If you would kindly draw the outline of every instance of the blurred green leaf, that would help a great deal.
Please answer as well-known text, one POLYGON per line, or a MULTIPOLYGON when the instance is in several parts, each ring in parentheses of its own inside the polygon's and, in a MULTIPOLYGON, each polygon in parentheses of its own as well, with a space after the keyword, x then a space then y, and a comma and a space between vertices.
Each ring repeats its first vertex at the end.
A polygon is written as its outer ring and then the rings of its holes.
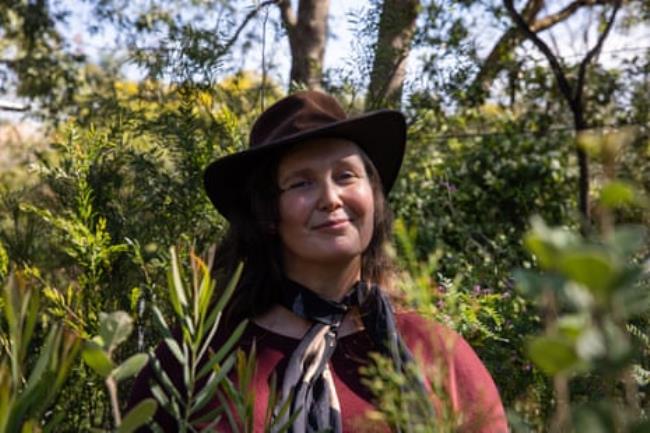
POLYGON ((565 280, 561 275, 548 273, 544 274, 531 270, 525 269, 518 269, 513 272, 513 276, 518 290, 521 294, 530 299, 538 299, 544 290, 551 290, 554 292, 559 292, 565 286, 565 280))
POLYGON ((611 406, 603 404, 598 405, 594 404, 578 408, 573 414, 573 420, 576 433, 614 433, 618 431, 617 424, 611 411, 611 406))
POLYGON ((572 344, 563 338, 547 336, 535 338, 527 344, 527 350, 529 358, 545 373, 550 376, 560 373, 570 371, 576 369, 580 366, 580 360, 572 344))
POLYGON ((646 314, 650 311, 650 288, 647 282, 642 282, 640 278, 643 274, 641 267, 636 269, 626 270, 621 277, 626 278, 626 282, 621 284, 617 289, 612 298, 612 305, 620 316, 626 319, 641 315, 646 314))
POLYGON ((622 181, 612 181, 604 185, 600 193, 600 204, 609 208, 619 208, 633 204, 635 201, 636 194, 632 186, 622 181))
POLYGON ((622 256, 626 257, 631 255, 640 249, 646 242, 647 234, 647 230, 645 227, 636 225, 627 225, 615 228, 610 235, 605 238, 606 244, 622 256))
POLYGON ((586 330, 586 327, 590 325, 589 318, 586 314, 571 314, 562 316, 557 321, 557 328, 559 333, 569 341, 573 342, 577 341, 580 335, 586 330))
POLYGON ((650 420, 643 420, 641 421, 633 424, 628 431, 628 433, 650 433, 650 420))
POLYGON ((560 258, 558 264, 562 272, 570 279, 583 285, 593 292, 596 297, 602 301, 606 300, 614 288, 614 284, 618 276, 616 265, 611 258, 606 255, 602 250, 591 250, 583 249, 575 251, 563 253, 560 258))

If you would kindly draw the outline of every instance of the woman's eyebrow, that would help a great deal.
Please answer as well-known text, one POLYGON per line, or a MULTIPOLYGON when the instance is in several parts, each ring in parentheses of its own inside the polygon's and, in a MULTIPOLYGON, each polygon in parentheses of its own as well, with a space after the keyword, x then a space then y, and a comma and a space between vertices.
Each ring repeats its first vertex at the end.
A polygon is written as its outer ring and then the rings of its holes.
POLYGON ((288 180, 295 177, 305 176, 310 175, 313 171, 312 169, 305 167, 304 168, 300 168, 293 170, 287 171, 286 173, 282 173, 278 176, 278 180, 281 182, 288 180))

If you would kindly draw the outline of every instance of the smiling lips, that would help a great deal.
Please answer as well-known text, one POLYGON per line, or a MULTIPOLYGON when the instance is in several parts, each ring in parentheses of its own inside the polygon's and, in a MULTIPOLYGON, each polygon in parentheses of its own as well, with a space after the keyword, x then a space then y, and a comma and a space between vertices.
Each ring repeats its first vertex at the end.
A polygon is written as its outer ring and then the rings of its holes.
POLYGON ((337 229, 342 227, 346 225, 350 220, 346 218, 347 219, 341 219, 329 220, 323 223, 317 225, 312 228, 313 230, 328 229, 337 229))

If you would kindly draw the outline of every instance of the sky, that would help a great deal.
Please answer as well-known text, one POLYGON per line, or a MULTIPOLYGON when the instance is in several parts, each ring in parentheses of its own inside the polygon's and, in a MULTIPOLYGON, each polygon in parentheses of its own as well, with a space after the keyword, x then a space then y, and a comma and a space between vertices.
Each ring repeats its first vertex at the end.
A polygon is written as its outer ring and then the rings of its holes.
MULTIPOLYGON (((330 11, 329 26, 331 30, 331 36, 327 46, 324 63, 325 68, 343 68, 356 74, 354 62, 361 50, 354 35, 351 17, 370 7, 370 0, 330 0, 330 11)), ((97 61, 104 55, 114 53, 120 49, 114 42, 117 35, 113 28, 104 26, 103 31, 94 35, 87 33, 86 28, 93 18, 89 2, 74 1, 73 14, 63 32, 69 39, 75 49, 97 61)), ((615 32, 607 39, 599 61, 607 66, 615 66, 621 59, 643 53, 642 48, 650 49, 650 30, 646 27, 627 35, 615 32)), ((590 17, 584 14, 578 19, 572 18, 544 33, 545 39, 558 49, 564 58, 580 58, 587 50, 583 36, 579 31, 584 21, 590 17)), ((264 52, 266 60, 272 60, 278 64, 276 80, 287 85, 290 63, 287 37, 273 38, 273 27, 267 24, 267 45, 264 52)), ((238 66, 255 71, 261 70, 262 62, 262 49, 258 46, 250 50, 244 59, 239 60, 238 66)), ((484 26, 485 30, 480 39, 480 52, 486 55, 502 31, 484 26)), ((418 59, 423 53, 416 51, 409 56, 408 70, 409 74, 407 80, 417 80, 421 64, 418 59)), ((123 71, 128 79, 137 80, 144 75, 133 63, 126 63, 123 67, 123 71)), ((264 13, 260 13, 248 26, 263 27, 264 13)), ((540 61, 545 61, 537 49, 529 47, 530 55, 540 61)), ((559 9, 570 0, 552 0, 548 3, 559 9)), ((273 7, 268 10, 270 16, 279 17, 278 8, 273 7)), ((62 4, 68 7, 73 0, 63 0, 62 4)), ((593 44, 594 37, 592 33, 588 43, 593 44)), ((295 11, 298 0, 292 0, 295 11)), ((137 0, 130 4, 137 4, 145 0, 137 0)), ((251 6, 260 2, 251 0, 251 6)), ((453 67, 453 65, 441 65, 441 67, 453 67)))

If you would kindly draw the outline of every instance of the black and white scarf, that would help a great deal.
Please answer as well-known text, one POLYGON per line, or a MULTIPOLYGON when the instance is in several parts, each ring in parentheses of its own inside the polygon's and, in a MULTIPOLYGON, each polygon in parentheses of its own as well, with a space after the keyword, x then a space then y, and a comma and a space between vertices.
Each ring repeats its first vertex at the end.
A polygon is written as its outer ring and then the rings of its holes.
POLYGON ((275 412, 275 425, 282 426, 295 416, 288 433, 313 433, 327 431, 334 433, 342 433, 342 423, 340 405, 328 363, 336 348, 339 327, 347 311, 354 306, 359 308, 364 327, 375 344, 380 354, 392 360, 396 371, 409 379, 409 386, 425 387, 421 378, 408 373, 405 367, 414 360, 397 330, 395 320, 389 300, 377 285, 369 285, 364 282, 358 282, 340 303, 324 299, 312 291, 293 281, 287 280, 283 289, 281 304, 299 316, 314 322, 290 357, 283 380, 280 397, 275 412), (291 400, 289 411, 280 412, 282 403, 291 400))

